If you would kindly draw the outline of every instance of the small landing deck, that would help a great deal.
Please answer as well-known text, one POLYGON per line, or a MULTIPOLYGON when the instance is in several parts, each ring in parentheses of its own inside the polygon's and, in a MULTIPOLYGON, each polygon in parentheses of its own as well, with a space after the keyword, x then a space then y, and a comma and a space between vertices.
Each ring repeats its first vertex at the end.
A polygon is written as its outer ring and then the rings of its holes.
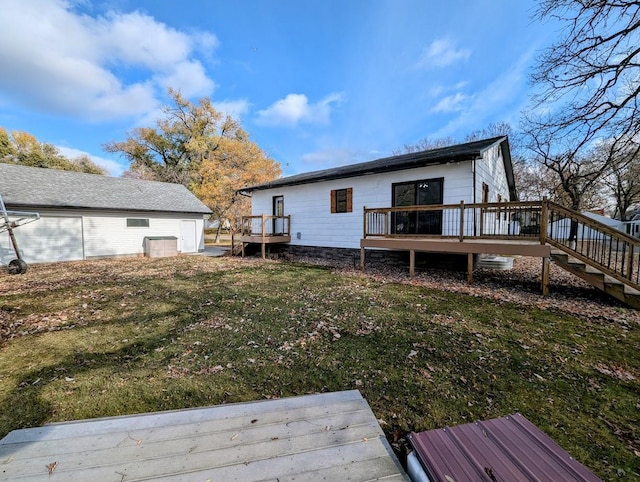
POLYGON ((193 409, 51 424, 36 428, 15 430, 0 441, 0 480, 25 481, 83 481, 92 480, 122 482, 141 480, 221 481, 226 480, 259 481, 367 480, 404 481, 409 480, 392 452, 370 407, 357 390, 193 409), (50 475, 48 469, 56 464, 50 475))

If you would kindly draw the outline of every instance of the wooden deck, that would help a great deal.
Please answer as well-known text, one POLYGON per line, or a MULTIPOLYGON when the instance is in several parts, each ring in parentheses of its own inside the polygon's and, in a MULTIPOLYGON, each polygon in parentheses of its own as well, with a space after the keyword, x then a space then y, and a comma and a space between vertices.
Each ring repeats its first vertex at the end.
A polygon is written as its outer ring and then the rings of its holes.
POLYGON ((0 480, 25 481, 103 481, 126 482, 140 480, 224 481, 229 480, 255 481, 332 480, 409 480, 392 452, 372 411, 357 390, 272 400, 216 406, 212 407, 52 424, 37 428, 15 430, 0 441, 0 480))
POLYGON ((280 216, 263 214, 258 216, 243 216, 241 222, 241 228, 239 236, 231 238, 233 246, 232 251, 235 255, 235 242, 240 240, 241 252, 243 258, 245 255, 245 244, 260 244, 262 258, 266 258, 266 247, 271 244, 285 243, 289 243, 291 240, 290 230, 291 216, 280 215, 280 216))
POLYGON ((410 255, 409 268, 410 277, 415 276, 415 252, 429 252, 455 254, 467 254, 467 279, 469 283, 473 283, 473 272, 474 266, 473 257, 477 254, 516 255, 538 257, 542 258, 541 291, 546 296, 549 292, 549 262, 551 254, 551 247, 532 240, 516 240, 467 238, 462 241, 456 239, 446 238, 439 239, 433 238, 385 237, 361 238, 361 269, 365 270, 366 248, 398 250, 409 251, 410 255))

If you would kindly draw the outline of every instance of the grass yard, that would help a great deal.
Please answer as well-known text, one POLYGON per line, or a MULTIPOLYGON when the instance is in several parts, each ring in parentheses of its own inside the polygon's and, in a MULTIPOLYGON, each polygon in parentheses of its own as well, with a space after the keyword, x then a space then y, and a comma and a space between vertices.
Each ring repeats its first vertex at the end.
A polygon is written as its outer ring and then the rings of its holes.
POLYGON ((637 480, 640 476, 640 327, 636 321, 624 323, 626 308, 617 308, 621 322, 592 316, 581 318, 555 310, 441 290, 318 266, 268 261, 188 256, 169 259, 128 259, 31 266, 28 273, 19 277, 0 273, 0 438, 13 429, 36 426, 49 422, 181 408, 358 388, 371 406, 392 445, 397 449, 406 433, 521 412, 604 480, 637 480))

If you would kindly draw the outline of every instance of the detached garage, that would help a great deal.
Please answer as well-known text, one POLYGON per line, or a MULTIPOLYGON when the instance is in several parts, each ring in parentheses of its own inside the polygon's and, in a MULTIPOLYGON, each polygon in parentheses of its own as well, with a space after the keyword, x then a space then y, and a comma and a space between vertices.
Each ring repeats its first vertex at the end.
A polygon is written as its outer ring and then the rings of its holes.
MULTIPOLYGON (((0 192, 9 211, 38 211, 41 219, 15 229, 15 235, 26 263, 81 260, 94 258, 136 256, 145 254, 145 238, 176 239, 178 252, 189 253, 204 250, 203 220, 211 211, 182 185, 125 178, 118 178, 89 174, 21 166, 0 163, 0 192)), ((8 233, 3 233, 0 237, 0 253, 11 248, 8 233)))

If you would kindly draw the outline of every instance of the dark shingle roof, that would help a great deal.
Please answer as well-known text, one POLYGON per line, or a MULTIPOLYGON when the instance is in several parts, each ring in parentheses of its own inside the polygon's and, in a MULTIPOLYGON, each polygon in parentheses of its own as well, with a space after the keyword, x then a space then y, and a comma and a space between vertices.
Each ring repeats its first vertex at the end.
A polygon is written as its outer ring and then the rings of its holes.
POLYGON ((502 136, 435 149, 383 158, 371 161, 305 173, 274 180, 266 183, 244 188, 240 192, 248 192, 267 189, 360 176, 369 174, 389 172, 451 162, 467 161, 481 157, 486 150, 497 144, 501 144, 511 195, 514 201, 516 199, 515 188, 507 137, 502 136))
POLYGON ((193 213, 207 214, 212 212, 183 185, 125 178, 117 178, 99 175, 15 165, 0 163, 0 193, 8 206, 67 208, 84 208, 114 210, 193 213))

